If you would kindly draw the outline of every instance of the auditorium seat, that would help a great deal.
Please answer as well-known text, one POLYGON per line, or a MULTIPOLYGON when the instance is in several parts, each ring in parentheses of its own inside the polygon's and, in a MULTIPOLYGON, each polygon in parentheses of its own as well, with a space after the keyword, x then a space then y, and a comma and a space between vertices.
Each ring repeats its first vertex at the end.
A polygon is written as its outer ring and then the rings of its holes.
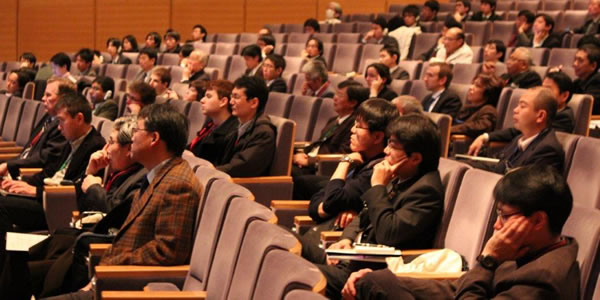
POLYGON ((179 82, 181 81, 183 76, 184 68, 178 65, 174 65, 170 67, 171 82, 170 85, 171 87, 173 83, 179 82))
POLYGON ((431 21, 426 21, 424 22, 420 22, 419 24, 423 33, 434 33, 436 32, 436 28, 437 22, 431 21))
POLYGON ((389 86, 390 90, 391 89, 399 95, 405 95, 409 93, 411 85, 411 81, 409 80, 392 80, 391 84, 389 86))
POLYGON ((472 84, 468 83, 460 84, 462 83, 456 83, 453 81, 450 85, 449 89, 455 92, 459 97, 464 107, 467 103, 467 96, 472 84))
MULTIPOLYGON (((500 40, 506 45, 508 45, 509 41, 515 31, 515 25, 514 21, 496 21, 492 23, 492 31, 490 36, 488 40, 500 40)), ((501 1, 497 4, 502 3, 501 1)))
POLYGON ((577 45, 578 43, 584 35, 585 34, 565 34, 563 38, 562 47, 563 48, 577 48, 577 45))
POLYGON ((543 7, 544 11, 565 11, 569 9, 570 1, 556 0, 545 0, 543 4, 543 7))
POLYGON ((567 177, 569 169, 571 165, 574 152, 579 139, 583 136, 562 132, 556 131, 556 136, 564 152, 564 165, 563 176, 567 177))
POLYGON ((290 88, 291 94, 298 95, 302 95, 302 86, 306 80, 305 78, 305 74, 303 73, 300 73, 296 74, 292 74, 295 75, 294 79, 293 86, 290 86, 290 88))
POLYGON ((335 52, 334 59, 333 63, 328 63, 333 66, 331 66, 331 71, 335 73, 345 74, 356 70, 359 57, 362 49, 362 45, 358 44, 337 44, 335 52))
POLYGON ((236 52, 238 47, 237 43, 230 43, 220 42, 222 43, 217 43, 215 49, 214 54, 217 55, 234 55, 236 52))
POLYGON ((415 97, 420 101, 424 101, 423 100, 430 92, 426 89, 424 81, 420 80, 412 80, 409 94, 415 97))
POLYGON ((374 17, 373 14, 368 14, 363 13, 359 14, 353 14, 349 15, 349 21, 352 22, 370 22, 372 21, 374 17))
POLYGON ((295 43, 290 43, 292 44, 287 44, 286 48, 285 55, 286 56, 300 57, 305 48, 305 44, 295 43))
POLYGON ((285 53, 287 45, 285 44, 276 44, 274 51, 275 54, 278 54, 283 56, 285 53))
POLYGON ((262 27, 269 29, 274 34, 283 32, 284 27, 283 24, 266 24, 262 27))
POLYGON ((287 293, 283 299, 284 300, 324 300, 329 299, 318 293, 305 290, 296 289, 287 293))
POLYGON ((355 44, 360 42, 360 34, 358 33, 338 33, 337 36, 337 42, 338 44, 343 43, 348 43, 355 44))
POLYGON ((361 54, 360 56, 358 70, 357 70, 359 74, 364 74, 365 70, 368 65, 367 60, 379 61, 379 53, 383 45, 379 44, 364 44, 362 48, 361 54))
POLYGON ((483 58, 483 50, 484 46, 473 46, 469 47, 471 48, 473 52, 473 56, 472 63, 478 63, 482 62, 483 58))
POLYGON ((450 142, 450 132, 452 124, 452 117, 445 114, 429 112, 424 112, 437 126, 440 133, 441 145, 441 157, 448 157, 449 146, 450 142))
POLYGON ((239 34, 235 33, 218 33, 217 36, 216 41, 217 45, 220 43, 237 43, 239 40, 239 34))
POLYGON ((481 64, 477 63, 470 64, 453 64, 453 76, 452 83, 471 84, 475 77, 479 72, 481 64))
POLYGON ((23 89, 22 95, 23 99, 32 100, 34 100, 35 92, 35 82, 31 81, 26 83, 23 89))
POLYGON ((211 42, 196 42, 194 43, 194 47, 196 50, 200 50, 207 54, 207 55, 214 54, 214 49, 215 47, 213 43, 211 42))
POLYGON ((549 67, 543 66, 531 66, 531 70, 535 71, 536 72, 540 75, 541 78, 544 78, 546 74, 549 67))
POLYGON ((159 64, 162 65, 179 65, 180 57, 179 59, 179 54, 173 53, 164 53, 162 56, 162 58, 159 64))
POLYGON ((256 33, 250 33, 244 32, 246 33, 240 33, 239 42, 240 43, 246 43, 255 44, 257 41, 259 35, 256 33))
POLYGON ((231 61, 229 69, 227 72, 227 80, 232 81, 232 82, 243 75, 245 75, 244 74, 246 70, 246 65, 244 57, 238 55, 234 55, 231 57, 231 61))
POLYGON ((296 23, 298 24, 284 24, 284 28, 282 32, 289 33, 302 33, 304 32, 304 28, 303 24, 302 24, 296 23))
POLYGON ((275 92, 270 92, 268 98, 265 108, 265 112, 267 114, 284 118, 288 118, 293 96, 291 94, 275 92))
POLYGON ((412 59, 416 59, 420 55, 432 48, 438 41, 440 37, 440 33, 422 33, 415 36, 415 41, 411 44, 411 48, 409 57, 412 59))
POLYGON ((127 69, 125 77, 125 79, 129 81, 133 81, 135 77, 142 69, 139 65, 135 64, 129 64, 128 66, 127 64, 127 69))
POLYGON ((206 67, 204 69, 205 73, 209 74, 209 76, 211 80, 215 80, 219 79, 220 70, 216 68, 206 67))
POLYGON ((5 62, 4 71, 4 72, 8 74, 14 70, 16 70, 20 69, 20 62, 16 61, 7 61, 9 62, 5 62))
POLYGON ((126 91, 128 82, 126 81, 128 80, 121 78, 117 78, 119 79, 113 79, 113 80, 115 84, 115 92, 126 91))
POLYGON ((273 35, 276 41, 276 44, 282 44, 287 43, 288 34, 286 33, 273 33, 273 35))
POLYGON ((337 114, 334 109, 334 100, 330 98, 323 98, 322 102, 317 115, 315 124, 312 136, 309 140, 314 142, 320 138, 323 129, 327 123, 330 119, 337 116, 337 114))
POLYGON ((365 34, 372 29, 371 24, 371 22, 356 22, 355 32, 361 34, 365 34))
POLYGON ((187 117, 189 121, 188 142, 189 144, 197 136, 197 132, 202 128, 205 122, 206 118, 202 111, 202 106, 199 101, 195 101, 191 103, 190 108, 188 112, 187 117))
POLYGON ((589 1, 585 0, 574 0, 572 4, 572 8, 573 10, 584 11, 588 12, 587 11, 589 1))
POLYGON ((242 42, 238 43, 238 45, 235 55, 241 55, 242 52, 245 47, 251 44, 255 44, 253 43, 242 42))
POLYGON ((563 14, 562 22, 557 24, 555 31, 560 32, 568 30, 574 30, 584 25, 585 21, 587 17, 587 3, 584 10, 569 10, 565 11, 564 16, 563 14))
POLYGON ((408 4, 393 3, 395 4, 390 4, 388 11, 391 12, 396 13, 400 15, 402 14, 403 10, 407 5, 408 4))
POLYGON ((525 93, 526 89, 513 89, 505 111, 503 117, 503 121, 500 128, 499 129, 509 128, 514 127, 514 123, 513 118, 514 110, 515 108, 518 104, 520 97, 525 93))
POLYGON ((14 97, 11 97, 7 107, 5 116, 3 119, 3 124, 1 133, 1 137, 3 141, 15 141, 16 136, 25 100, 24 99, 12 96, 14 97))
POLYGON ((216 68, 223 71, 222 78, 227 78, 227 71, 231 62, 231 56, 221 55, 210 55, 208 60, 207 67, 216 68))
POLYGON ((216 42, 217 34, 213 33, 208 33, 206 36, 206 41, 204 42, 210 43, 214 43, 216 42))
POLYGON ((381 17, 385 18, 388 23, 389 21, 389 20, 399 15, 397 13, 393 13, 387 12, 389 13, 378 13, 376 17, 376 18, 381 17))
POLYGON ((105 74, 104 76, 110 77, 114 79, 120 79, 124 78, 125 73, 127 65, 119 64, 107 64, 105 70, 105 74))
POLYGON ((302 57, 296 56, 298 57, 285 56, 284 58, 286 63, 286 67, 283 73, 282 72, 282 77, 286 78, 290 76, 291 74, 296 73, 300 73, 304 64, 304 60, 302 57))
POLYGON ((419 61, 413 60, 405 60, 399 62, 399 66, 408 72, 409 76, 409 79, 414 80, 415 80, 419 79, 420 75, 426 70, 422 69, 422 65, 419 61))
POLYGON ((346 74, 342 74, 330 73, 328 76, 328 80, 330 81, 330 85, 334 91, 337 90, 338 84, 350 78, 344 75, 346 74))
POLYGON ((567 105, 567 106, 571 108, 575 117, 575 124, 573 134, 576 134, 584 136, 588 136, 589 125, 591 118, 592 109, 593 103, 593 99, 590 95, 584 94, 573 94, 567 105))
POLYGON ((25 146, 29 140, 33 129, 36 124, 35 121, 38 111, 39 107, 43 106, 41 101, 29 101, 25 100, 22 112, 16 135, 15 140, 17 146, 25 146))
POLYGON ((488 38, 491 32, 491 26, 492 22, 483 22, 467 21, 464 25, 464 30, 465 34, 470 33, 473 35, 473 41, 467 45, 474 46, 481 46, 485 44, 488 40, 488 38))
POLYGON ((312 136, 317 115, 323 99, 307 96, 298 95, 293 98, 290 111, 289 118, 296 123, 296 141, 308 141, 312 136))
POLYGON ((323 46, 324 51, 323 52, 323 56, 325 59, 326 60, 328 69, 331 70, 334 58, 333 55, 335 53, 336 49, 336 44, 330 43, 324 43, 323 46))
POLYGON ((589 137, 581 137, 577 143, 567 177, 568 182, 576 205, 591 208, 600 209, 600 185, 597 184, 600 182, 600 172, 593 166, 597 166, 600 162, 600 140, 589 137))
POLYGON ((124 92, 116 92, 114 97, 112 98, 117 102, 118 106, 118 115, 116 116, 120 117, 124 115, 127 109, 126 108, 126 93, 124 92))
POLYGON ((125 57, 129 58, 131 60, 132 64, 137 64, 137 59, 139 55, 139 53, 137 52, 124 52, 121 54, 125 57))
POLYGON ((512 10, 514 11, 510 11, 506 12, 505 16, 505 20, 508 21, 515 21, 517 19, 519 11, 512 10))
POLYGON ((513 89, 509 87, 504 87, 506 88, 503 88, 498 99, 498 101, 496 107, 498 114, 497 122, 496 123, 496 129, 501 129, 504 121, 504 117, 506 113, 506 110, 508 107, 513 90, 513 89))
POLYGON ((316 33, 311 36, 318 39, 325 43, 335 43, 336 41, 336 34, 328 33, 316 33))
POLYGON ((422 80, 423 80, 425 74, 429 66, 430 62, 428 61, 424 61, 421 65, 421 70, 418 78, 415 79, 422 80))
POLYGON ((332 31, 334 33, 351 33, 355 32, 356 23, 339 23, 337 24, 333 24, 332 31))
POLYGON ((187 101, 178 99, 172 99, 167 103, 173 107, 180 113, 187 116, 192 102, 187 101))
POLYGON ((171 87, 172 90, 177 94, 180 99, 184 99, 183 98, 187 92, 189 84, 178 82, 172 82, 171 87))
POLYGON ((444 196, 444 207, 441 221, 435 238, 434 245, 443 245, 448 227, 457 197, 465 172, 472 167, 468 165, 458 161, 446 158, 440 158, 438 168, 442 182, 445 191, 444 196))
MULTIPOLYGON (((498 1, 496 4, 496 12, 507 11, 509 11, 514 10, 515 4, 515 2, 513 1, 498 1)), ((494 21, 494 23, 497 22, 499 21, 494 21)))
POLYGON ((524 1, 519 1, 516 3, 515 10, 518 11, 526 9, 534 13, 535 14, 540 8, 541 10, 542 2, 538 0, 526 0, 524 1))
POLYGON ((310 34, 308 33, 299 33, 295 32, 290 34, 289 33, 287 42, 290 43, 296 43, 305 44, 308 40, 310 36, 310 34))
POLYGON ((556 48, 552 48, 550 52, 548 60, 548 66, 571 66, 576 53, 577 49, 556 48))

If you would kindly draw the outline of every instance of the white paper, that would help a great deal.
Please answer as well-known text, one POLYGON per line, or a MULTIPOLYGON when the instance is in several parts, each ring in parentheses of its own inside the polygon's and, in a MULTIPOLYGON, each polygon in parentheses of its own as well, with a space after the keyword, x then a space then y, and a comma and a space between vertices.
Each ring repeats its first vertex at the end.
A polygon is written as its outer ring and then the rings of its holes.
POLYGON ((6 251, 29 251, 30 248, 35 245, 46 239, 49 235, 28 234, 22 233, 11 232, 7 232, 6 241, 6 251))

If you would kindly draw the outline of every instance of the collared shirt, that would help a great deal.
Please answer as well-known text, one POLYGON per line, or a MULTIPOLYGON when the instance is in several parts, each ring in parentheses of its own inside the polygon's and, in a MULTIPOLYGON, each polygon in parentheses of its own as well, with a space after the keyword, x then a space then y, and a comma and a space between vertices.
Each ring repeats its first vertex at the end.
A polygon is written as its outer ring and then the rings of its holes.
POLYGON ((526 139, 523 139, 523 137, 519 139, 518 144, 519 149, 522 151, 526 150, 527 148, 539 134, 539 133, 535 135, 526 139))
POLYGON ((427 110, 429 112, 431 112, 435 106, 438 101, 439 101, 440 95, 446 90, 444 89, 441 90, 432 94, 432 98, 434 99, 429 106, 427 110))
POLYGON ((549 36, 549 34, 547 35, 538 43, 535 42, 535 37, 533 38, 532 43, 532 47, 534 48, 538 48, 542 47, 542 46, 544 42, 549 36))
MULTIPOLYGON (((307 155, 310 157, 316 157, 318 154, 320 147, 320 145, 312 148, 312 149, 307 155)), ((337 125, 341 125, 345 120, 349 118, 351 114, 349 114, 343 117, 338 117, 336 121, 337 125)))
POLYGON ((392 74, 399 68, 399 65, 397 65, 394 67, 389 69, 389 73, 392 74))
MULTIPOLYGON (((70 143, 71 147, 71 151, 69 155, 58 171, 56 171, 54 175, 49 180, 57 185, 59 185, 62 180, 63 180, 66 173, 67 168, 68 169, 71 162, 74 154, 82 143, 83 143, 83 141, 92 130, 91 126, 90 129, 83 135, 79 138, 71 142, 70 143)), ((46 183, 46 179, 44 182, 46 183)))
POLYGON ((262 63, 259 63, 256 67, 249 71, 247 75, 250 76, 255 76, 257 72, 262 65, 262 63))
POLYGON ((243 124, 242 125, 240 121, 240 125, 238 127, 238 139, 247 131, 254 120, 254 118, 250 120, 243 124))
POLYGON ((162 168, 165 165, 173 158, 169 158, 167 159, 166 159, 154 167, 147 173, 146 177, 148 181, 148 183, 152 183, 157 174, 162 168))

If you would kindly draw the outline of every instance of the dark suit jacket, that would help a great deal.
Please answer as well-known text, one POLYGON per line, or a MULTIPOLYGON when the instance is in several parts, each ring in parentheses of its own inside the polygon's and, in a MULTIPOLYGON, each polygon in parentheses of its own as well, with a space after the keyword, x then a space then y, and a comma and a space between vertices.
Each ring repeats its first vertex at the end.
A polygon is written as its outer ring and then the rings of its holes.
MULTIPOLYGON (((101 150, 105 144, 105 140, 95 128, 91 127, 91 130, 82 142, 73 155, 71 161, 68 166, 64 178, 66 180, 76 180, 82 177, 85 173, 91 154, 98 150, 101 150)), ((37 187, 37 199, 41 202, 44 184, 43 180, 52 176, 57 172, 57 168, 44 167, 42 171, 31 176, 26 176, 22 179, 29 184, 37 187)), ((66 161, 71 151, 70 143, 68 146, 61 154, 63 155, 59 159, 58 169, 66 161)))
POLYGON ((239 125, 238 119, 231 115, 226 121, 221 124, 199 142, 195 144, 191 150, 194 154, 196 156, 207 160, 214 164, 218 163, 223 155, 223 152, 228 142, 228 136, 233 133, 236 132, 239 125))
POLYGON ((313 148, 319 146, 319 150, 318 154, 347 153, 351 152, 349 144, 350 144, 351 129, 354 124, 356 116, 354 112, 338 126, 329 136, 325 137, 325 134, 336 125, 337 117, 330 118, 322 131, 319 139, 308 146, 304 148, 304 153, 308 153, 312 151, 313 148))
POLYGON ((396 92, 390 89, 388 85, 384 86, 382 90, 378 93, 377 98, 385 99, 389 101, 390 101, 397 97, 398 96, 396 92))
MULTIPOLYGON (((550 33, 549 35, 544 41, 541 46, 541 48, 556 48, 561 47, 562 42, 560 36, 557 35, 553 33, 550 33)), ((534 35, 529 36, 525 34, 519 34, 517 37, 517 41, 515 47, 533 47, 533 43, 534 35)))
POLYGON ((483 13, 480 11, 471 16, 470 21, 491 21, 502 20, 502 18, 493 12, 492 13, 489 18, 484 19, 483 13))
POLYGON ((120 54, 119 54, 115 63, 115 60, 114 60, 110 63, 119 64, 130 64, 133 62, 130 59, 120 54))
POLYGON ((209 74, 208 74, 203 70, 200 71, 193 74, 192 74, 188 80, 183 81, 183 83, 189 83, 193 81, 198 80, 210 81, 211 79, 209 74))
POLYGON ((143 193, 137 193, 133 200, 129 215, 115 238, 113 243, 101 259, 100 265, 179 265, 188 263, 192 252, 194 226, 200 198, 204 188, 197 180, 188 163, 179 157, 174 157, 158 170, 155 176, 143 193))
POLYGON ((574 88, 573 93, 582 94, 588 94, 592 95, 594 99, 593 108, 593 114, 595 115, 600 114, 600 73, 591 73, 593 74, 584 79, 579 78, 574 81, 574 88))
MULTIPOLYGON (((53 174, 60 166, 60 159, 64 152, 69 152, 70 146, 58 129, 58 119, 50 122, 35 145, 30 151, 27 158, 23 159, 19 158, 7 161, 7 166, 12 178, 17 178, 19 175, 19 168, 29 168, 42 167, 48 170, 48 172, 53 174)), ((47 113, 40 121, 33 130, 31 137, 25 147, 29 146, 34 138, 42 129, 47 120, 51 118, 47 113)))
POLYGON ((482 106, 470 107, 465 106, 457 113, 457 118, 453 120, 455 124, 451 128, 451 134, 464 134, 472 138, 475 138, 481 134, 491 131, 495 128, 498 114, 496 108, 491 105, 487 104, 482 106))
POLYGON ((580 273, 577 258, 578 245, 575 240, 569 238, 569 244, 549 251, 536 258, 525 261, 508 261, 503 263, 494 271, 488 270, 477 264, 456 281, 419 279, 407 277, 397 277, 388 268, 369 273, 357 282, 357 299, 364 299, 493 299, 580 299, 580 273))
POLYGON ((443 207, 444 191, 438 170, 419 175, 395 185, 395 180, 387 186, 393 185, 396 194, 391 198, 387 188, 381 185, 375 186, 366 191, 361 198, 368 208, 362 210, 344 230, 342 237, 354 241, 360 231, 364 232, 362 242, 388 245, 401 249, 427 249, 432 247, 435 231, 441 219, 443 207))
POLYGON ((118 112, 118 104, 114 101, 115 100, 109 99, 97 105, 92 113, 96 116, 105 118, 113 121, 117 118, 118 112))
MULTIPOLYGON (((457 94, 452 91, 445 89, 440 96, 434 107, 431 112, 441 113, 450 115, 454 119, 457 113, 460 109, 462 105, 461 101, 457 94)), ((428 111, 429 103, 433 100, 432 95, 434 94, 430 94, 424 98, 422 102, 424 107, 425 111, 428 111)))
POLYGON ((400 67, 397 67, 390 75, 391 79, 394 80, 409 80, 410 78, 409 73, 404 69, 400 67))
POLYGON ((532 87, 539 86, 542 84, 542 80, 539 74, 533 70, 529 70, 515 75, 511 75, 506 73, 501 76, 503 80, 507 81, 507 86, 514 88, 519 88, 526 89, 532 87))
POLYGON ((585 34, 586 33, 589 26, 592 26, 592 33, 596 34, 600 33, 600 22, 596 22, 595 24, 593 19, 588 19, 584 24, 583 26, 574 30, 574 33, 583 34, 585 34))
POLYGON ((276 78, 272 83, 268 85, 269 91, 270 92, 274 92, 287 93, 287 86, 286 81, 281 78, 276 78))
POLYGON ((273 159, 275 155, 276 143, 275 145, 277 135, 276 128, 271 122, 269 118, 266 114, 261 114, 253 122, 245 132, 238 138, 238 130, 231 133, 227 139, 227 146, 221 159, 219 164, 216 168, 221 171, 227 173, 232 177, 246 177, 263 176, 268 174, 273 159))
MULTIPOLYGON (((572 133, 574 129, 574 117, 573 112, 571 108, 567 106, 562 110, 557 113, 552 123, 552 127, 555 131, 559 131, 568 133, 572 133)), ((508 142, 512 141, 515 137, 521 134, 521 132, 512 126, 511 128, 500 129, 488 133, 489 137, 489 141, 500 142, 508 142)))
POLYGON ((499 155, 500 162, 493 165, 480 164, 477 162, 468 162, 476 167, 503 174, 511 169, 522 166, 533 164, 550 165, 556 168, 559 172, 563 173, 564 159, 564 152, 561 145, 557 140, 554 129, 543 129, 538 135, 529 145, 525 150, 516 155, 518 145, 518 141, 522 135, 515 137, 509 145, 507 145, 499 155))

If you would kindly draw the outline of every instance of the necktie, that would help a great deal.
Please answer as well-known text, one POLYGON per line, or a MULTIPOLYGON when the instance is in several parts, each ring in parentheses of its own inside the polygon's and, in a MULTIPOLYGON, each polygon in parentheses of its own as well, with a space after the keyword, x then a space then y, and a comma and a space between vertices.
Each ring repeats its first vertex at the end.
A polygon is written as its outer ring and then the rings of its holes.
POLYGON ((144 179, 140 188, 140 191, 139 196, 143 195, 143 194, 149 185, 149 181, 148 181, 147 177, 144 177, 144 179))
POLYGON ((192 150, 196 144, 206 137, 207 136, 213 131, 216 126, 215 126, 214 122, 210 121, 209 121, 201 130, 197 132, 197 136, 194 139, 190 145, 189 149, 192 150))

